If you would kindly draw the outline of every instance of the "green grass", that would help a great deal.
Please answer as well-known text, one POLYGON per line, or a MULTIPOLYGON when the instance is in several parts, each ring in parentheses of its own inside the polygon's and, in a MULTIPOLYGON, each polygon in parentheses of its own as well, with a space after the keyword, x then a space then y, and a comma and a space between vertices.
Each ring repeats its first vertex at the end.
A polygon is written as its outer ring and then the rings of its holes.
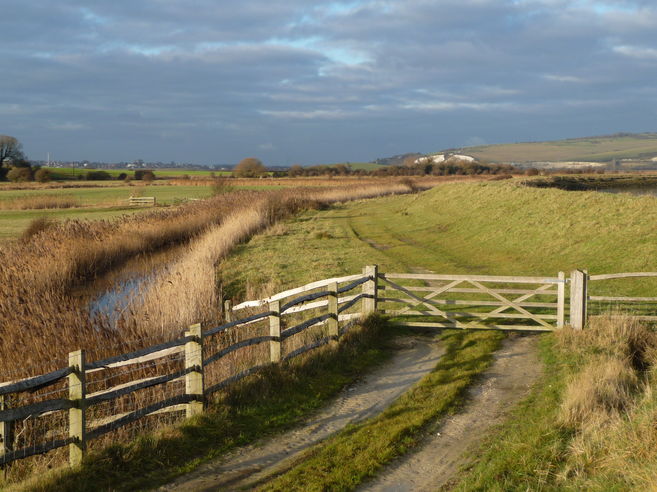
POLYGON ((125 214, 139 213, 145 208, 127 206, 127 200, 131 195, 138 196, 155 196, 159 205, 172 205, 190 198, 205 198, 211 196, 211 188, 207 186, 180 186, 164 185, 142 186, 133 186, 92 187, 84 188, 63 188, 36 190, 32 189, 24 190, 0 190, 0 201, 36 196, 64 196, 76 198, 82 207, 63 209, 25 210, 0 210, 0 241, 18 237, 33 219, 44 216, 59 220, 73 219, 110 220, 125 214))
POLYGON ((502 426, 488 436, 471 458, 473 462, 463 474, 455 487, 458 491, 475 490, 508 491, 506 490, 550 490, 547 485, 548 477, 554 473, 556 465, 562 460, 572 437, 572 433, 556 426, 562 394, 570 377, 575 370, 577 359, 556 349, 553 336, 543 336, 541 343, 541 357, 545 365, 543 377, 535 385, 531 394, 520 403, 502 426))
MULTIPOLYGON (((529 188, 508 182, 448 183, 421 194, 347 203, 327 210, 307 212, 242 245, 218 267, 227 295, 241 295, 251 286, 269 283, 272 291, 335 275, 358 272, 365 264, 379 264, 382 271, 430 270, 441 273, 467 273, 553 275, 558 271, 584 267, 593 273, 653 270, 653 260, 657 251, 657 203, 656 198, 529 188)), ((456 407, 465 388, 485 368, 502 335, 489 332, 445 332, 448 355, 428 377, 393 408, 406 416, 402 420, 391 410, 370 421, 351 428, 310 453, 309 460, 271 484, 272 488, 286 488, 299 479, 310 488, 350 488, 373 473, 384 463, 412 446, 428 424, 456 407), (330 463, 341 464, 330 470, 330 463)), ((150 454, 163 463, 162 469, 173 467, 172 475, 192 468, 198 461, 187 461, 180 467, 174 465, 190 451, 177 442, 166 444, 148 440, 118 449, 118 457, 129 455, 138 461, 134 468, 123 458, 114 458, 113 450, 100 461, 106 474, 116 470, 116 481, 126 477, 132 485, 145 482, 130 482, 144 460, 146 480, 152 483, 150 454)), ((536 457, 518 465, 519 474, 542 472, 530 460, 548 462, 563 441, 546 437, 537 444, 536 457)), ((210 435, 203 457, 215 456, 228 449, 214 435, 215 430, 192 426, 189 436, 210 435)), ((546 423, 561 387, 548 376, 545 390, 553 399, 543 398, 546 423)), ((654 285, 638 282, 627 286, 627 294, 654 292, 654 285)), ((81 476, 91 480, 98 460, 92 460, 81 476)), ((216 428, 230 428, 230 420, 222 427, 220 422, 229 412, 228 408, 217 418, 216 428)), ((536 429, 537 439, 554 428, 536 429)), ((606 288, 592 285, 592 290, 602 293, 606 288)))
MULTIPOLYGON (((378 263, 382 271, 408 271, 413 267, 444 273, 518 274, 551 276, 560 270, 588 269, 593 273, 652 270, 657 246, 657 233, 653 226, 657 218, 656 198, 527 188, 510 183, 450 183, 418 196, 404 196, 346 204, 332 210, 308 213, 265 235, 256 238, 236 252, 220 269, 231 293, 238 294, 247 286, 260 284, 277 275, 282 287, 287 287, 292 279, 315 280, 328 270, 336 274, 353 273, 366 263, 378 263)), ((457 388, 440 403, 424 401, 406 414, 407 427, 387 414, 346 431, 310 453, 307 461, 266 486, 274 490, 301 488, 312 490, 348 490, 375 472, 378 467, 413 444, 423 425, 440 415, 459 400, 457 388)), ((568 438, 553 426, 568 361, 563 356, 557 359, 550 347, 552 336, 545 336, 543 349, 549 373, 540 388, 518 411, 538 419, 535 427, 526 419, 522 422, 511 420, 509 425, 517 434, 516 450, 501 459, 499 466, 518 479, 513 486, 525 490, 523 477, 533 477, 531 484, 540 485, 540 474, 558 457, 568 438), (524 459, 521 453, 530 446, 537 447, 533 455, 524 459), (530 435, 528 447, 520 437, 530 435), (509 456, 520 461, 517 467, 509 456)), ((601 285, 592 282, 591 292, 601 294, 621 289, 624 294, 655 295, 657 284, 653 281, 612 281, 601 285)), ((468 370, 468 364, 481 357, 479 370, 483 370, 488 351, 484 348, 481 354, 471 353, 473 359, 452 367, 454 374, 468 370)), ((419 386, 442 392, 433 375, 419 386)), ((483 490, 493 484, 499 471, 492 466, 489 471, 483 490)), ((487 337, 495 334, 463 334, 465 344, 479 336, 487 337)), ((479 348, 496 343, 494 339, 484 338, 479 348)))
POLYGON ((415 446, 429 424, 458 408, 465 390, 488 365, 503 336, 503 333, 469 332, 445 330, 441 338, 446 347, 446 353, 439 361, 433 371, 397 400, 380 415, 362 423, 349 426, 341 432, 307 453, 306 460, 288 472, 268 483, 261 489, 271 491, 294 491, 352 490, 367 478, 373 476, 381 466, 415 446))
MULTIPOLYGON (((209 177, 213 172, 215 176, 225 175, 231 175, 232 171, 215 171, 171 169, 152 169, 157 178, 170 178, 184 176, 184 175, 202 177, 209 177)), ((45 167, 51 171, 54 180, 77 180, 81 176, 85 176, 87 171, 92 171, 97 169, 75 168, 70 167, 54 168, 49 168, 45 167)), ((124 173, 131 177, 134 176, 135 169, 101 169, 115 178, 124 173)))
POLYGON ((38 196, 68 196, 76 198, 84 206, 117 205, 121 203, 125 203, 130 196, 155 196, 158 202, 164 204, 170 204, 180 200, 191 198, 208 198, 211 194, 211 187, 207 186, 141 185, 126 186, 104 186, 80 188, 29 189, 23 190, 0 190, 0 200, 9 200, 23 197, 38 196))
POLYGON ((657 156, 657 134, 653 133, 627 135, 579 138, 554 141, 488 145, 464 148, 459 151, 486 161, 499 162, 561 161, 584 161, 603 162, 615 159, 636 159, 649 158, 657 156))
POLYGON ((41 210, 7 211, 0 210, 0 241, 5 241, 18 238, 34 219, 42 217, 48 217, 57 220, 77 219, 92 220, 111 220, 126 214, 142 212, 137 208, 113 207, 107 208, 99 208, 89 209, 79 208, 63 209, 41 210))

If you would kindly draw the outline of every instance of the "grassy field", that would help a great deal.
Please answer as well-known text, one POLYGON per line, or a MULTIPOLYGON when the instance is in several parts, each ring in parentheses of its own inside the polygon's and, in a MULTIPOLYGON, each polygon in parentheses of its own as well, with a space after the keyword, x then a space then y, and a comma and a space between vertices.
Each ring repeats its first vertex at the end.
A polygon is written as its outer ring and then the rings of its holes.
MULTIPOLYGON (((657 251, 657 210, 655 198, 529 188, 510 182, 447 183, 425 193, 351 202, 318 211, 308 211, 287 221, 272 225, 266 232, 239 246, 218 268, 218 276, 228 297, 259 297, 287 287, 338 274, 356 273, 366 264, 379 264, 382 271, 432 270, 438 273, 468 273, 553 275, 558 271, 584 267, 592 273, 654 270, 653 259, 657 251)), ((415 445, 427 423, 454 409, 466 387, 486 366, 502 335, 489 332, 463 333, 446 331, 443 338, 449 349, 444 361, 393 409, 372 420, 345 431, 312 451, 312 457, 269 485, 272 489, 289 490, 295 486, 317 490, 353 488, 387 461, 415 445), (404 410, 404 420, 395 412, 404 410)), ((541 488, 546 479, 541 473, 561 470, 563 454, 549 451, 556 445, 558 451, 574 444, 574 432, 554 432, 552 418, 564 390, 563 383, 551 385, 549 377, 543 389, 547 397, 533 396, 537 429, 533 435, 546 437, 535 442, 532 456, 542 459, 540 469, 532 468, 529 456, 523 466, 514 464, 521 451, 507 451, 494 465, 477 467, 477 481, 463 482, 464 490, 476 489, 478 484, 493 485, 501 470, 520 470, 517 477, 505 477, 509 489, 541 488)), ((85 469, 82 478, 105 476, 108 486, 113 486, 127 474, 133 481, 126 486, 159 483, 153 474, 163 466, 180 458, 185 449, 176 450, 176 440, 163 442, 152 439, 115 448, 85 469), (146 471, 141 478, 135 467, 144 466, 146 471)), ((217 441, 201 451, 204 460, 253 437, 250 433, 242 440, 217 441)), ((221 426, 223 415, 214 415, 215 421, 181 431, 187 436, 201 436, 221 426)), ((654 285, 639 283, 625 286, 628 293, 654 295, 654 285)), ((201 457, 170 469, 172 475, 194 467, 201 457)), ((547 361, 555 342, 552 336, 543 336, 547 361)), ((517 441, 501 441, 498 448, 519 446, 517 441)), ((245 402, 241 409, 249 414, 252 403, 245 402)), ((81 484, 73 477, 70 490, 81 484)), ((520 427, 519 440, 529 430, 520 427)), ((568 359, 558 359, 558 364, 571 364, 568 359)))
MULTIPOLYGON (((154 169, 153 172, 157 178, 172 178, 186 175, 192 177, 210 177, 212 173, 217 176, 228 176, 233 173, 230 171, 210 171, 199 170, 165 169, 154 169)), ((93 171, 97 169, 63 167, 61 168, 48 168, 51 172, 53 179, 60 180, 77 180, 81 176, 85 176, 87 171, 93 171)), ((109 169, 103 170, 115 178, 124 173, 129 176, 133 176, 135 170, 131 169, 109 169)))
POLYGON ((75 219, 105 220, 113 219, 122 215, 142 212, 144 208, 128 206, 127 199, 131 196, 154 196, 160 205, 172 205, 191 198, 206 198, 210 196, 212 191, 210 186, 170 186, 164 185, 150 186, 137 185, 133 186, 122 186, 83 188, 63 188, 38 190, 34 189, 22 190, 0 190, 0 241, 19 237, 32 220, 41 217, 47 217, 58 220, 75 219), (8 202, 27 199, 34 197, 64 197, 71 198, 78 206, 71 208, 59 209, 59 208, 36 210, 3 210, 3 202, 8 202))
MULTIPOLYGON (((364 263, 378 263, 383 271, 419 268, 448 273, 469 273, 551 275, 562 269, 586 268, 592 273, 653 270, 657 235, 652 225, 657 218, 655 198, 525 188, 509 183, 446 184, 419 196, 407 196, 349 204, 329 211, 310 213, 251 241, 221 266, 220 271, 231 293, 256 292, 256 286, 269 282, 268 290, 288 285, 294 279, 312 280, 327 270, 337 273, 355 272, 364 263), (294 255, 303 248, 308 254, 294 255), (271 286, 271 278, 279 279, 271 286)), ((577 372, 577 362, 554 351, 554 338, 544 335, 544 356, 550 372, 536 394, 517 412, 525 417, 508 423, 516 440, 498 442, 493 452, 486 453, 484 463, 462 482, 462 490, 483 489, 540 489, 551 473, 568 468, 562 450, 576 444, 573 433, 554 426, 567 376, 577 372), (526 435, 535 439, 531 454, 523 443, 526 435), (494 485, 504 469, 506 486, 494 485), (539 462, 542 468, 531 468, 539 462)), ((406 404, 404 425, 395 419, 394 411, 342 433, 310 452, 307 460, 265 487, 272 490, 350 490, 392 457, 412 445, 423 417, 431 419, 447 410, 440 404, 409 395, 406 404), (437 411, 428 417, 424 411, 428 407, 437 411)), ((655 282, 614 283, 613 289, 624 288, 623 292, 655 296, 655 282)), ((451 387, 428 377, 420 387, 440 395, 451 387)), ((612 289, 612 285, 590 286, 596 294, 612 289)))
POLYGON ((657 134, 652 133, 621 136, 609 136, 582 138, 554 141, 488 145, 479 146, 460 149, 464 154, 471 155, 485 161, 496 162, 565 161, 587 161, 599 162, 610 161, 614 159, 634 159, 651 158, 657 156, 657 134))

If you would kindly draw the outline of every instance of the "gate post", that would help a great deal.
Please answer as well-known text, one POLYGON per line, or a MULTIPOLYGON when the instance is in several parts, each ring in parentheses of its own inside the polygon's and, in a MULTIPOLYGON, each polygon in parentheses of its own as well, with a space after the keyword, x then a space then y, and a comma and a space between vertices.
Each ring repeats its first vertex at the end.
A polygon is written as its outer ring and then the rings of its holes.
POLYGON ((558 294, 557 309, 557 328, 563 328, 565 324, 565 286, 566 280, 564 272, 560 271, 558 275, 560 282, 557 287, 558 294))
POLYGON ((363 299, 362 308, 362 314, 366 316, 376 311, 377 307, 377 295, 378 273, 378 265, 370 265, 363 268, 363 275, 372 278, 364 283, 362 289, 362 293, 369 296, 363 299))
POLYGON ((581 270, 574 270, 571 274, 570 316, 570 323, 572 328, 579 330, 583 329, 587 320, 587 301, 588 297, 587 290, 587 283, 588 277, 587 273, 581 270))

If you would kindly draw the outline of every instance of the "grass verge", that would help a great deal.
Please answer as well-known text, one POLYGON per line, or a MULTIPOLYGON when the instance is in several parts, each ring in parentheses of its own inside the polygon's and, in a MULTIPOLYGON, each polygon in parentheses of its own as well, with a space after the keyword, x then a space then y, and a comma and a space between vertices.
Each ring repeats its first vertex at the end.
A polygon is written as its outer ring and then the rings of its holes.
POLYGON ((70 491, 131 490, 155 487, 191 470, 203 462, 221 455, 234 448, 287 429, 320 407, 344 387, 368 370, 386 360, 392 350, 388 342, 393 334, 392 328, 381 318, 374 316, 369 318, 358 328, 346 334, 340 342, 318 350, 309 355, 284 364, 275 365, 235 386, 219 400, 212 404, 209 412, 180 426, 143 436, 128 444, 116 445, 88 456, 81 468, 62 470, 27 484, 25 489, 36 491, 70 491))
POLYGON ((310 450, 301 464, 261 488, 270 491, 288 491, 297 490, 312 491, 335 490, 351 490, 369 477, 373 476, 382 465, 403 454, 420 440, 428 424, 457 409, 462 402, 464 391, 490 364, 493 352, 497 349, 504 335, 497 332, 465 332, 446 329, 441 338, 446 347, 446 352, 432 372, 378 416, 362 423, 350 426, 324 443, 310 450))
POLYGON ((561 333, 544 337, 542 344, 542 355, 546 365, 545 375, 529 396, 506 422, 479 447, 479 455, 453 486, 458 491, 483 490, 503 491, 512 490, 655 490, 657 486, 657 437, 654 426, 657 419, 657 333, 627 318, 615 316, 595 319, 586 330, 577 332, 567 329, 561 333))

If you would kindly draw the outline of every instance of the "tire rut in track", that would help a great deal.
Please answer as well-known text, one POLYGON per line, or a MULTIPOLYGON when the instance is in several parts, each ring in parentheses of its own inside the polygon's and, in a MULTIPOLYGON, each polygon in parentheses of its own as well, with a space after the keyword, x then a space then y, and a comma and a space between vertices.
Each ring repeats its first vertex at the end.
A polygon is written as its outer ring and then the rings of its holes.
POLYGON ((461 466, 467 462, 466 452, 475 448, 491 428, 503 422, 510 409, 526 395, 542 371, 536 348, 537 336, 510 334, 500 350, 496 352, 494 362, 484 373, 481 381, 470 388, 462 411, 439 422, 416 450, 398 459, 381 472, 376 479, 363 485, 359 490, 376 492, 433 491, 449 486, 461 466))
POLYGON ((275 474, 279 474, 292 467, 301 452, 342 429, 347 425, 377 415, 390 405, 393 401, 434 368, 443 351, 435 338, 417 336, 397 339, 395 343, 397 350, 390 361, 383 366, 366 375, 359 381, 342 391, 333 403, 309 418, 305 424, 284 434, 241 448, 218 460, 203 465, 194 471, 161 488, 162 491, 185 491, 234 490, 252 486, 275 474))

